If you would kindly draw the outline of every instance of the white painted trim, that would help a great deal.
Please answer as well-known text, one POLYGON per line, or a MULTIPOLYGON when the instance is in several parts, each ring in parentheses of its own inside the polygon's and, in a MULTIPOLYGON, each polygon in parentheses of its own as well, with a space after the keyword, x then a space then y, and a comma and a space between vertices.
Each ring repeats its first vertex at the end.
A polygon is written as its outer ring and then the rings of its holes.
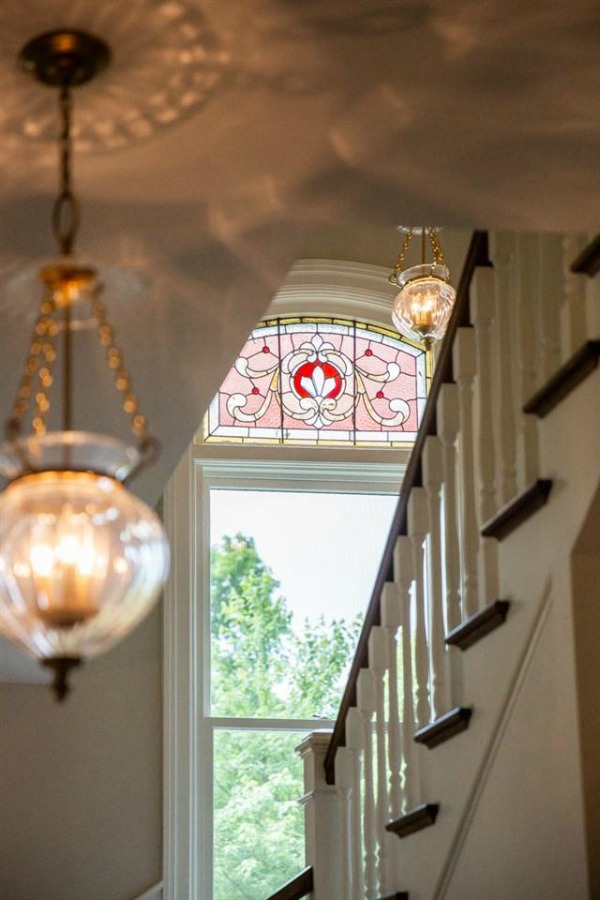
POLYGON ((369 465, 376 464, 406 466, 413 446, 405 448, 399 447, 380 447, 375 444, 367 446, 354 447, 332 446, 308 446, 225 443, 204 443, 198 434, 197 442, 194 446, 194 455, 196 459, 208 462, 213 460, 225 463, 230 460, 238 463, 242 457, 246 461, 263 461, 267 459, 282 463, 326 462, 348 464, 349 466, 362 464, 369 465))
POLYGON ((332 730, 335 725, 335 720, 315 718, 303 719, 233 717, 206 717, 213 729, 221 729, 233 731, 238 730, 267 731, 296 731, 302 734, 307 733, 313 733, 322 729, 332 730))
POLYGON ((244 459, 203 461, 196 458, 195 465, 202 468, 203 478, 215 485, 221 482, 245 488, 270 486, 276 489, 356 493, 378 493, 398 493, 405 470, 405 465, 349 463, 319 461, 253 460, 244 459))
POLYGON ((198 737, 198 687, 196 649, 198 624, 195 612, 194 591, 196 568, 190 537, 193 532, 193 471, 191 455, 186 453, 169 483, 164 496, 164 518, 171 545, 172 559, 171 572, 164 594, 164 871, 164 900, 198 900, 198 861, 202 846, 202 820, 197 789, 198 776, 197 763, 198 737))
POLYGON ((325 309, 328 315, 355 317, 391 327, 391 306, 398 289, 387 282, 391 269, 369 264, 327 259, 302 259, 295 262, 283 285, 275 296, 264 317, 287 315, 301 315, 322 314, 325 309))

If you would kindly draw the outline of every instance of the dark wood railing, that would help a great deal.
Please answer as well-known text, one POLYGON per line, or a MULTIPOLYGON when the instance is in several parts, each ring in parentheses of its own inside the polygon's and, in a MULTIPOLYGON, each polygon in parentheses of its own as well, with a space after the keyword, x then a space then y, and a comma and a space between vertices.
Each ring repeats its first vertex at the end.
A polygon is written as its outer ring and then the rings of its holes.
POLYGON ((453 381, 452 360, 452 348, 458 327, 469 325, 469 289, 476 267, 490 266, 487 233, 475 231, 472 237, 458 287, 456 303, 438 359, 422 421, 406 471, 388 539, 373 590, 333 732, 324 763, 327 783, 333 784, 335 780, 335 757, 338 747, 345 745, 345 723, 348 710, 357 703, 357 681, 360 669, 368 667, 368 643, 371 630, 381 622, 380 599, 384 584, 393 579, 393 556, 397 538, 407 533, 407 519, 408 501, 412 487, 422 486, 422 454, 427 436, 436 433, 436 409, 438 397, 442 383, 453 381))
POLYGON ((268 898, 268 900, 301 900, 313 891, 314 884, 312 867, 307 867, 268 898))
POLYGON ((578 274, 584 274, 593 277, 600 272, 600 235, 597 235, 583 250, 575 260, 570 268, 572 272, 578 274))

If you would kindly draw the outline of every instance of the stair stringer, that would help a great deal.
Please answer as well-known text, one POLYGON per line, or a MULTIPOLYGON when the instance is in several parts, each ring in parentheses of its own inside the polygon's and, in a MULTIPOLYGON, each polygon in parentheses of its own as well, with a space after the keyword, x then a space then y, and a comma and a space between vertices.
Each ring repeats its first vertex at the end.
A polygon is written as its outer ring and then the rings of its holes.
MULTIPOLYGON (((519 804, 529 811, 553 812, 557 845, 565 847, 565 855, 551 849, 543 859, 543 871, 530 871, 526 882, 539 885, 544 900, 591 896, 585 888, 585 837, 578 729, 574 642, 569 574, 571 551, 597 487, 599 472, 600 422, 600 374, 596 371, 540 425, 540 456, 542 477, 553 478, 555 487, 547 505, 499 545, 500 593, 512 602, 507 624, 464 653, 464 694, 455 701, 474 710, 469 731, 431 751, 418 746, 422 796, 441 805, 436 825, 400 842, 397 852, 397 884, 410 890, 411 900, 467 897, 504 898, 508 896, 536 900, 536 893, 519 893, 518 885, 509 887, 509 870, 502 868, 499 885, 490 884, 473 859, 468 867, 471 880, 468 894, 458 888, 459 872, 470 848, 470 835, 485 811, 483 804, 495 776, 496 761, 513 754, 517 796, 510 814, 519 822, 519 804), (555 743, 539 747, 539 759, 549 762, 547 789, 543 798, 528 795, 527 785, 520 782, 518 756, 512 727, 517 718, 523 726, 522 705, 525 697, 533 710, 527 740, 543 717, 551 722, 558 717, 557 731, 550 731, 555 743), (556 661, 557 693, 543 676, 543 659, 549 652, 556 661), (538 700, 532 699, 537 680, 538 700), (566 894, 564 878, 570 879, 566 894)), ((499 821, 493 852, 499 858, 510 849, 512 834, 499 821)), ((534 864, 539 865, 539 855, 531 854, 534 864)))

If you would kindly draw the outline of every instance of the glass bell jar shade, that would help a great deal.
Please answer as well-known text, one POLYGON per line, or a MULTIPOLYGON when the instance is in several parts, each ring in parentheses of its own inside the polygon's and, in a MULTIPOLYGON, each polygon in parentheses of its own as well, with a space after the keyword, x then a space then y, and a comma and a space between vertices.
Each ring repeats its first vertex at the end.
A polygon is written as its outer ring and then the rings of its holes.
MULTIPOLYGON (((154 512, 136 497, 130 494, 113 473, 116 467, 123 478, 127 449, 123 444, 120 459, 116 440, 107 448, 98 437, 106 463, 106 471, 25 468, 0 495, 0 630, 10 641, 51 668, 69 667, 106 650, 125 636, 152 608, 168 572, 169 552, 162 524, 154 512)), ((49 434, 38 449, 37 460, 43 464, 46 441, 51 456, 57 443, 49 434)), ((15 459, 8 451, 3 462, 14 478, 15 459)))
POLYGON ((397 275, 397 281, 400 291, 393 302, 392 319, 398 331, 406 337, 424 344, 428 349, 433 342, 441 339, 445 332, 455 302, 456 292, 449 282, 449 272, 446 266, 434 263, 417 265, 407 269, 397 275))

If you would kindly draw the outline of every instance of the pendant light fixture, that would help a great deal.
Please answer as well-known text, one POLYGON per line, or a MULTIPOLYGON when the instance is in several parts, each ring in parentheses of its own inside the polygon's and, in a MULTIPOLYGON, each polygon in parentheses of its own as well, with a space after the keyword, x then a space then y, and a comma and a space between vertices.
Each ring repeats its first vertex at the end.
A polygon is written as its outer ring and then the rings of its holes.
POLYGON ((162 524, 153 511, 126 490, 125 484, 153 459, 158 443, 149 433, 101 296, 102 288, 94 268, 78 261, 73 254, 80 210, 73 191, 71 173, 72 139, 71 114, 73 88, 91 80, 110 63, 110 50, 103 41, 85 32, 64 30, 40 35, 22 49, 18 64, 40 82, 58 90, 60 117, 60 189, 53 211, 53 230, 59 246, 59 257, 41 268, 42 297, 25 366, 6 428, 7 442, 0 447, 0 470, 10 481, 0 497, 0 633, 54 672, 54 692, 62 700, 68 691, 68 673, 84 660, 106 650, 123 638, 150 610, 168 573, 169 551, 162 524), (78 324, 93 322, 137 445, 131 446, 111 436, 74 430, 74 343, 78 324), (51 430, 49 424, 59 411, 62 420, 60 430, 51 430), (53 405, 52 386, 60 386, 60 403, 53 405))
POLYGON ((397 260, 389 277, 390 283, 398 286, 400 290, 393 303, 392 312, 392 320, 400 334, 423 344, 429 350, 433 342, 441 339, 445 332, 456 298, 456 292, 449 282, 449 272, 446 266, 436 228, 423 226, 422 228, 401 228, 405 235, 397 260), (421 234, 421 263, 408 268, 404 268, 407 251, 415 234, 421 234), (428 239, 432 254, 432 262, 426 262, 426 243, 428 239))

